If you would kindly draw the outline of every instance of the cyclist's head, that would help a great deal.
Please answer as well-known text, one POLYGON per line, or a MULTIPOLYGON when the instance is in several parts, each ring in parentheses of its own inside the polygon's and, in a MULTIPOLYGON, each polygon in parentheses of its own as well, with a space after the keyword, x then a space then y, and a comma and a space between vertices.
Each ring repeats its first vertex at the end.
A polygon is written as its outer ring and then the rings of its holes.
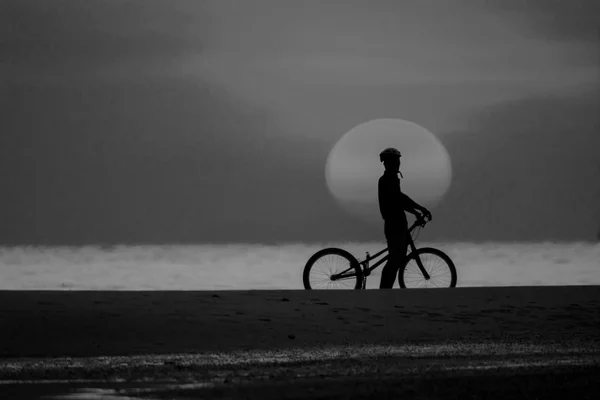
POLYGON ((380 161, 384 163, 384 164, 389 161, 399 161, 401 155, 400 151, 395 148, 390 147, 383 150, 380 154, 380 161))
POLYGON ((399 150, 395 148, 390 147, 383 150, 380 154, 380 161, 383 162, 385 169, 395 172, 399 172, 401 154, 399 150))

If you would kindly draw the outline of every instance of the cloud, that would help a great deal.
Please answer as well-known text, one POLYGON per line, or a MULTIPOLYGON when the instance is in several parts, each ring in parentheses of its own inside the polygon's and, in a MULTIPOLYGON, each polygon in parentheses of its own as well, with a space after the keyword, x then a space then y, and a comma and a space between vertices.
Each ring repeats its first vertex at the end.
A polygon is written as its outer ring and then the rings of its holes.
MULTIPOLYGON (((22 0, 4 2, 0 14, 0 44, 4 50, 0 69, 6 96, 0 96, 4 113, 0 129, 0 178, 6 191, 0 200, 0 241, 25 242, 169 241, 288 240, 355 235, 356 240, 377 237, 381 231, 366 229, 337 208, 324 186, 324 163, 329 149, 344 132, 369 119, 388 116, 410 119, 437 133, 447 131, 474 108, 548 89, 560 91, 572 85, 590 82, 590 70, 581 71, 562 61, 565 48, 514 30, 502 19, 467 2, 460 12, 436 1, 392 2, 331 1, 325 5, 311 2, 244 1, 66 1, 22 0)), ((472 121, 474 128, 502 133, 502 124, 510 124, 511 116, 493 122, 472 121)), ((488 150, 495 140, 467 137, 463 144, 488 150)), ((453 143, 459 163, 471 161, 473 156, 459 141, 453 143)))
POLYGON ((317 240, 350 232, 360 235, 368 234, 357 222, 349 221, 328 194, 324 180, 324 165, 328 148, 319 140, 286 135, 267 111, 251 106, 213 85, 187 79, 164 79, 147 82, 90 82, 78 85, 76 90, 69 86, 21 85, 7 105, 0 148, 0 177, 7 194, 0 199, 0 243, 74 244, 89 243, 184 243, 241 241, 272 242, 306 238, 317 240))
POLYGON ((600 119, 597 113, 600 95, 597 90, 590 89, 578 93, 551 96, 543 95, 504 102, 473 113, 468 130, 441 137, 453 161, 454 180, 446 200, 436 213, 439 217, 433 229, 439 236, 471 240, 593 240, 600 221, 600 167, 597 151, 600 146, 600 119))
POLYGON ((569 46, 549 42, 528 31, 515 29, 512 24, 516 17, 506 13, 499 15, 481 7, 479 2, 449 2, 442 5, 437 1, 389 2, 332 1, 325 4, 310 2, 256 2, 246 3, 218 1, 207 3, 207 11, 211 17, 203 56, 189 58, 181 68, 199 74, 249 102, 266 108, 291 130, 305 136, 332 138, 371 118, 396 117, 412 120, 436 132, 447 131, 456 119, 476 108, 510 98, 518 98, 549 90, 563 91, 567 88, 597 80, 596 65, 574 68, 569 46))
POLYGON ((207 8, 214 19, 206 45, 206 54, 198 62, 212 74, 228 74, 224 81, 232 80, 235 87, 249 85, 243 81, 246 74, 256 76, 245 78, 250 80, 267 76, 275 82, 290 81, 300 84, 324 84, 339 83, 353 85, 369 84, 392 85, 423 83, 434 83, 438 84, 492 80, 499 81, 555 80, 553 76, 545 77, 547 69, 560 70, 560 65, 556 61, 557 48, 545 45, 535 38, 510 29, 506 21, 472 3, 465 2, 442 6, 437 2, 351 2, 305 3, 298 5, 288 2, 270 3, 269 12, 265 12, 266 3, 250 3, 241 6, 226 2, 211 2, 207 8))
POLYGON ((185 54, 201 52, 202 14, 197 11, 201 6, 191 2, 166 2, 151 0, 142 3, 127 1, 80 1, 58 0, 54 1, 34 0, 20 0, 5 3, 0 14, 0 40, 4 53, 9 55, 0 66, 19 76, 27 74, 61 74, 70 78, 93 71, 101 73, 108 69, 121 67, 128 64, 140 73, 147 67, 157 63, 169 63, 185 54))
POLYGON ((485 2, 485 6, 496 11, 504 12, 525 29, 536 32, 543 38, 568 42, 585 42, 597 46, 600 41, 600 3, 595 0, 536 0, 530 1, 507 0, 499 1, 485 2))

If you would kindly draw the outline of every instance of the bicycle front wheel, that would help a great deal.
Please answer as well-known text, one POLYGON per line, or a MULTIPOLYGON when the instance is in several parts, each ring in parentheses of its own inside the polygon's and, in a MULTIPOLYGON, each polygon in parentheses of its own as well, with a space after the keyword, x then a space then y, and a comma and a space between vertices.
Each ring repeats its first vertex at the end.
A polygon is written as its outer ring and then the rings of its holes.
POLYGON ((310 258, 305 266, 303 274, 303 281, 305 289, 361 289, 363 276, 357 259, 348 252, 344 250, 336 248, 327 248, 316 253, 310 258))
POLYGON ((408 255, 406 264, 400 270, 398 274, 398 280, 401 288, 451 288, 456 286, 457 280, 457 273, 454 264, 448 255, 438 249, 430 248, 421 248, 408 255), (418 264, 418 259, 429 276, 427 280, 418 264))

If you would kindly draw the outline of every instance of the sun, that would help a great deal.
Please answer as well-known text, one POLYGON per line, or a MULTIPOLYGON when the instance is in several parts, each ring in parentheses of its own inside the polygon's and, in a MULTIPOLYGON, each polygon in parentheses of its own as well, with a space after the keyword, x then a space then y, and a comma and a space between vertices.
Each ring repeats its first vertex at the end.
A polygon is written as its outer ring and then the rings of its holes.
POLYGON ((384 118, 373 120, 360 124, 343 135, 331 150, 326 163, 325 172, 328 189, 343 209, 352 215, 369 222, 381 222, 381 216, 379 212, 377 194, 377 183, 384 170, 379 160, 379 154, 385 147, 397 147, 402 153, 400 170, 403 176, 401 183, 402 191, 410 196, 415 201, 431 209, 440 203, 450 187, 452 176, 451 160, 443 145, 435 135, 417 124, 405 120, 384 118))

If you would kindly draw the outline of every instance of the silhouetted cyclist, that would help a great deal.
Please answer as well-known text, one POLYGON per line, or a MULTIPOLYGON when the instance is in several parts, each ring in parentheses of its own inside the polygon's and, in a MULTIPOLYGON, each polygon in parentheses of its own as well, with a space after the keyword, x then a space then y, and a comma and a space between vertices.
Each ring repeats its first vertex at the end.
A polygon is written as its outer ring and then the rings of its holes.
POLYGON ((431 220, 431 213, 424 207, 418 204, 405 194, 401 192, 400 183, 398 176, 400 165, 401 152, 394 148, 387 148, 380 153, 380 161, 384 163, 385 171, 378 181, 378 195, 380 211, 384 221, 384 231, 389 251, 389 258, 383 269, 380 284, 380 289, 392 289, 399 269, 407 253, 407 246, 408 222, 404 211, 410 212, 418 217, 422 215, 431 220))

